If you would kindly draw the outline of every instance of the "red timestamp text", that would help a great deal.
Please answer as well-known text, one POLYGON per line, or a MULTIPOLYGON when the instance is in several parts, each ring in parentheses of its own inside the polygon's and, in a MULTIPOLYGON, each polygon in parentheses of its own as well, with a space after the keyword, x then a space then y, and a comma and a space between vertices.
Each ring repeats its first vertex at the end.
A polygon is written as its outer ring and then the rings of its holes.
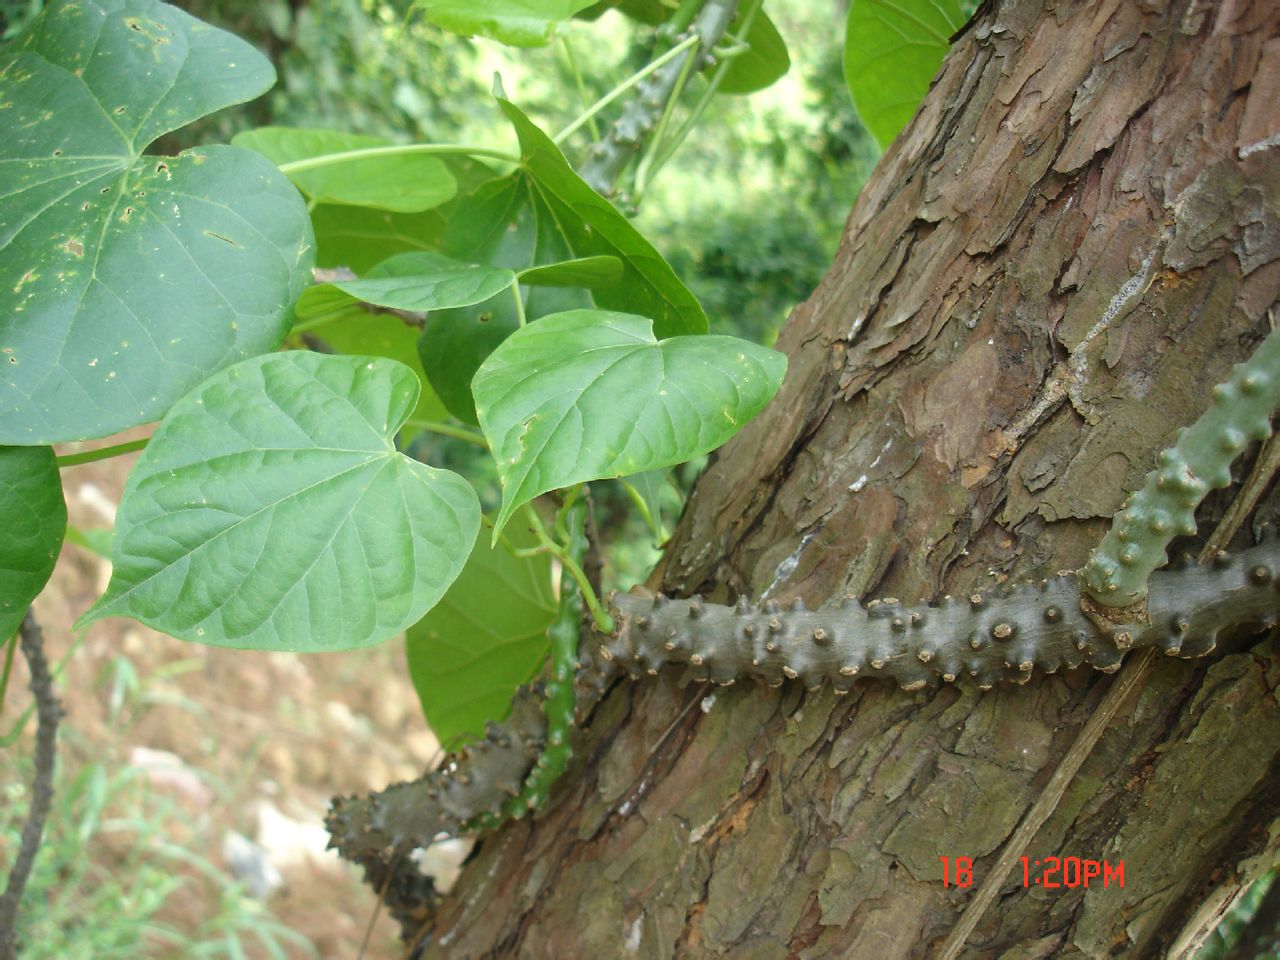
MULTIPOLYGON (((1053 856, 1034 858, 1024 856, 1020 858, 1024 888, 1034 887, 1049 890, 1087 888, 1100 885, 1104 888, 1124 886, 1124 863, 1070 856, 1064 857, 1053 856)), ((974 881, 972 858, 964 856, 953 857, 941 856, 943 886, 970 887, 974 881)))

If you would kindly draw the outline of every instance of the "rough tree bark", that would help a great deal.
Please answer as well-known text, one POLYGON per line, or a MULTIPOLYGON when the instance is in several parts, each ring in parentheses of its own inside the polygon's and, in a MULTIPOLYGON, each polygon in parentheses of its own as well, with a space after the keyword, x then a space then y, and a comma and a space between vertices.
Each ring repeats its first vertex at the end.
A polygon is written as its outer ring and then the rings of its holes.
MULTIPOLYGON (((863 190, 830 273, 792 318, 780 342, 793 364, 780 396, 703 476, 652 585, 727 602, 742 594, 821 603, 846 592, 923 600, 1078 566, 1174 432, 1208 405, 1210 388, 1256 343, 1280 294, 1280 13, 1272 1, 1009 0, 984 6, 956 42, 920 112, 863 190)), ((447 957, 922 957, 934 955, 977 889, 943 885, 939 857, 972 857, 978 883, 1115 678, 1079 671, 985 693, 962 685, 910 694, 869 681, 844 698, 785 687, 681 688, 675 676, 613 688, 580 738, 576 763, 542 814, 486 839, 437 921, 428 955, 447 957)), ((1161 661, 1113 722, 1026 853, 1124 861, 1124 887, 1027 891, 1017 868, 968 940, 967 957, 1183 956, 1241 884, 1273 860, 1280 835, 1280 665, 1275 638, 1251 635, 1201 661, 1161 661)), ((1231 500, 1215 495, 1200 512, 1202 536, 1231 500)), ((1275 519, 1280 505, 1270 491, 1254 516, 1275 519)))

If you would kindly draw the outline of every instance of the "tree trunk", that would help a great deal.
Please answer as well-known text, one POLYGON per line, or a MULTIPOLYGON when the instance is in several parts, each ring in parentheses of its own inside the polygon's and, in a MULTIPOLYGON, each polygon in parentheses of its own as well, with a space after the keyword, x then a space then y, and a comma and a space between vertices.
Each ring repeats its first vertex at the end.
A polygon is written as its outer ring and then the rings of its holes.
MULTIPOLYGON (((928 600, 1079 566, 1162 448, 1209 404, 1209 391, 1256 343, 1280 294, 1280 12, 1272 0, 1156 2, 1013 0, 983 7, 957 40, 917 118, 888 152, 857 203, 832 269, 780 339, 792 365, 780 396, 701 478, 653 585, 719 600, 801 597, 811 608, 846 593, 928 600)), ((679 686, 677 674, 613 688, 579 738, 574 765, 543 812, 486 839, 438 918, 427 954, 436 957, 934 957, 1115 678, 1079 670, 985 693, 963 684, 909 694, 869 680, 844 697, 783 688, 679 686), (973 885, 957 884, 956 859, 972 858, 973 885)), ((964 957, 1186 956, 1240 887, 1273 860, 1280 826, 1280 665, 1275 638, 1251 634, 1198 661, 1162 659, 1128 698, 1023 854, 1123 863, 1123 884, 1026 888, 1019 864, 968 937, 964 957)), ((1235 492, 1210 497, 1199 514, 1203 539, 1235 492)), ((1275 519, 1280 498, 1269 491, 1254 517, 1275 519)), ((1262 459, 1252 451, 1237 476, 1262 459)))

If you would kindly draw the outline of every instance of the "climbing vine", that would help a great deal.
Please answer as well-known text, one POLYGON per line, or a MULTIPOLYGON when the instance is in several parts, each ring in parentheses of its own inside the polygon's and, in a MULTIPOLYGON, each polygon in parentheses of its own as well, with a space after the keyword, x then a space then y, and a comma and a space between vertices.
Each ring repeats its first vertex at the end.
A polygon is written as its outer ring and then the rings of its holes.
MULTIPOLYGON (((157 0, 59 0, 0 52, 0 122, 15 133, 0 149, 11 187, 0 204, 0 523, 10 534, 1 551, 0 637, 12 638, 49 576, 67 530, 59 470, 144 447, 127 483, 111 545, 112 580, 78 625, 123 615, 190 642, 263 650, 316 651, 361 648, 406 632, 427 718, 459 749, 421 779, 334 803, 327 822, 335 845, 400 906, 431 897, 430 881, 400 867, 439 836, 488 830, 539 808, 572 758, 573 724, 614 680, 681 666, 691 678, 727 685, 746 678, 846 692, 856 680, 881 677, 912 691, 934 682, 1027 682, 1036 670, 1118 669, 1127 650, 1153 648, 1184 658, 1209 654, 1222 631, 1280 616, 1280 546, 1274 538, 1212 563, 1163 569, 1172 537, 1195 533, 1195 510, 1209 490, 1229 485, 1231 463, 1251 442, 1267 438, 1280 400, 1280 336, 1273 331, 1217 391, 1209 411, 1179 436, 1080 573, 926 604, 849 599, 833 607, 601 594, 587 571, 587 483, 650 475, 716 450, 770 403, 787 371, 780 352, 710 332, 701 304, 608 196, 635 204, 717 93, 751 93, 786 72, 786 51, 759 0, 685 2, 657 17, 651 60, 557 134, 546 133, 499 84, 492 106, 510 128, 509 148, 453 143, 403 144, 333 131, 263 128, 171 157, 147 152, 159 137, 270 88, 273 68, 249 45, 157 0), (468 574, 492 570, 533 585, 538 598, 491 645, 518 648, 525 662, 502 678, 512 706, 452 722, 432 714, 475 677, 443 679, 458 631, 439 615, 444 608, 494 602, 468 574), (409 455, 415 437, 434 432, 489 451, 502 500, 486 514, 469 479, 409 455), (56 456, 52 445, 94 440, 158 419, 149 439, 56 456), (564 150, 617 102, 613 126, 572 166, 564 150), (681 123, 676 114, 697 74, 708 82, 681 123)), ((587 2, 433 6, 439 25, 516 44, 541 43, 587 2)), ((883 45, 845 51, 854 98, 870 96, 864 61, 883 57, 883 45)), ((929 33, 945 37, 962 19, 962 5, 943 3, 929 33)), ((904 118, 876 118, 876 135, 888 142, 904 118)), ((653 11, 622 5, 643 22, 653 11)))

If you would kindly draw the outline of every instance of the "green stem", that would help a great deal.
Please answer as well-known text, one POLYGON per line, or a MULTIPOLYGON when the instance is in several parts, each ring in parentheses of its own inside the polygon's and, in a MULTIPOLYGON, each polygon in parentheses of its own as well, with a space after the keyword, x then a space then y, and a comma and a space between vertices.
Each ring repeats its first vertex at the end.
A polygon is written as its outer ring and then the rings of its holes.
MULTIPOLYGON (((568 65, 574 79, 582 107, 584 111, 591 110, 591 104, 581 72, 578 67, 568 35, 561 35, 562 46, 565 52, 568 65)), ((597 142, 600 138, 600 132, 593 113, 587 118, 592 140, 597 142)))
POLYGON ((635 487, 624 478, 618 478, 624 489, 641 515, 648 528, 665 539, 665 529, 654 518, 645 499, 635 487))
POLYGON ((146 446, 150 438, 144 438, 89 451, 56 457, 56 463, 59 469, 103 460, 141 450, 146 446))
POLYGON ((683 64, 675 85, 666 103, 644 156, 638 164, 633 182, 633 191, 632 202, 638 206, 650 177, 650 171, 653 166, 658 152, 661 147, 676 106, 686 87, 696 58, 696 51, 683 64))
POLYGON ((526 327, 526 317, 524 303, 522 297, 521 287, 519 283, 513 283, 510 288, 513 293, 516 315, 519 327, 526 327))
POLYGON ((295 174, 322 167, 358 161, 375 157, 424 154, 431 155, 461 155, 490 158, 515 163, 521 163, 521 157, 504 151, 472 145, 460 144, 406 144, 364 148, 307 158, 278 165, 279 170, 287 175, 295 174))
POLYGON ((488 443, 485 437, 479 432, 466 427, 437 421, 433 421, 411 418, 405 421, 405 426, 450 437, 468 442, 488 450, 488 443))
MULTIPOLYGON (((673 138, 670 144, 659 157, 649 174, 650 179, 666 164, 682 144, 684 140, 697 124, 713 98, 724 75, 731 63, 728 59, 720 63, 709 81, 707 88, 689 116, 673 138)), ((744 16, 739 32, 739 36, 745 36, 749 30, 755 17, 762 5, 762 0, 756 0, 744 16)))
POLYGON ((14 656, 18 645, 18 634, 16 631, 9 639, 6 645, 3 669, 3 673, 0 677, 0 713, 3 713, 14 656))
POLYGON ((612 618, 602 605, 581 566, 566 548, 554 540, 548 533, 544 525, 531 504, 525 504, 524 508, 531 526, 539 542, 560 560, 564 571, 568 572, 582 592, 583 600, 590 611, 597 630, 605 634, 611 634, 615 628, 612 618))
POLYGON ((692 36, 654 60, 619 84, 553 137, 553 142, 560 144, 585 124, 589 122, 603 109, 623 94, 674 58, 699 42, 698 36, 692 36))
POLYGON ((674 38, 687 29, 691 24, 695 16, 701 11, 707 0, 681 0, 674 13, 671 17, 659 30, 660 34, 674 38))

